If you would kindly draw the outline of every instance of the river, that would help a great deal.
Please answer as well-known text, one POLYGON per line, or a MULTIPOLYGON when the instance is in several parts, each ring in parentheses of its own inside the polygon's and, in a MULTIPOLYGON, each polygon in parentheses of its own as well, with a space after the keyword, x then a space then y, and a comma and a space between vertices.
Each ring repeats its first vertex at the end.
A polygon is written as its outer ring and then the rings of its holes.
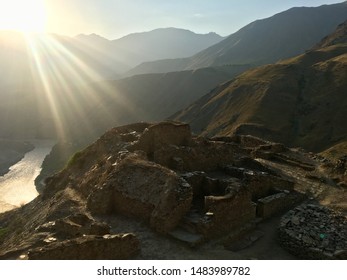
POLYGON ((31 152, 26 153, 23 159, 10 167, 10 171, 2 177, 0 177, 0 213, 7 211, 25 204, 31 201, 38 196, 38 193, 34 182, 36 177, 40 174, 42 163, 45 157, 51 150, 55 142, 50 140, 34 140, 30 141, 35 147, 31 152))

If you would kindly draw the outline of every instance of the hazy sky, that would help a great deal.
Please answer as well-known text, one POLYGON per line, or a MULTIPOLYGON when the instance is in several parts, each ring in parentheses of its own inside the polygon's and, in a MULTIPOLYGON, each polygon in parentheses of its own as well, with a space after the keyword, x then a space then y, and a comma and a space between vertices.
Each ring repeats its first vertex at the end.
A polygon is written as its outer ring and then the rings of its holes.
MULTIPOLYGON (((224 36, 229 35, 245 25, 257 19, 265 18, 295 6, 318 6, 324 4, 340 3, 344 1, 328 0, 228 0, 154 0, 32 0, 32 2, 44 1, 46 10, 46 31, 71 36, 81 33, 96 33, 110 39, 115 39, 130 33, 150 30, 162 27, 175 27, 187 29, 200 33, 216 32, 224 36)), ((10 3, 12 0, 7 0, 3 3, 10 3)), ((24 8, 22 12, 28 12, 24 8)))

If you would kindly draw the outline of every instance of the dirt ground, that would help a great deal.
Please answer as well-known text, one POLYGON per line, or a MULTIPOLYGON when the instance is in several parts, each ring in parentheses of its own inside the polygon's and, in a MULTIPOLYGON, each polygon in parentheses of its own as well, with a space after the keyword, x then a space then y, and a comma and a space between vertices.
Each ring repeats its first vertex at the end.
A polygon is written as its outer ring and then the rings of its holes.
POLYGON ((260 234, 259 238, 250 244, 244 240, 237 241, 238 244, 242 244, 243 249, 237 248, 233 250, 225 248, 223 244, 222 239, 210 241, 195 248, 188 247, 188 245, 169 237, 160 235, 154 232, 146 225, 142 222, 120 216, 108 217, 100 217, 98 218, 110 224, 113 232, 117 233, 122 232, 132 232, 136 234, 140 240, 141 244, 141 252, 135 259, 174 260, 190 259, 213 260, 229 260, 259 259, 266 260, 290 260, 296 258, 279 246, 276 236, 277 227, 279 223, 280 216, 275 217, 261 223, 244 238, 255 236, 257 238, 260 234))

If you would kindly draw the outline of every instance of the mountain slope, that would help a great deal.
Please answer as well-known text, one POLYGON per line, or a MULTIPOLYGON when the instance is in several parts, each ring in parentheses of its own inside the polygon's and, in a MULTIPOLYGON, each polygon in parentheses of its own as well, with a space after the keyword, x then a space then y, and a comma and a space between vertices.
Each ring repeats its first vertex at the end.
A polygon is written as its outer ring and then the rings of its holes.
POLYGON ((333 45, 335 45, 341 43, 347 43, 347 19, 345 22, 341 23, 338 27, 335 32, 325 37, 320 43, 315 46, 316 49, 326 47, 333 45))
POLYGON ((210 47, 183 61, 178 62, 174 61, 163 61, 146 63, 130 71, 132 73, 165 72, 164 62, 167 66, 167 69, 173 70, 173 65, 175 66, 174 70, 193 69, 204 67, 231 64, 255 64, 259 65, 269 63, 273 63, 281 59, 288 58, 301 53, 310 48, 325 36, 334 31, 337 25, 347 19, 347 2, 342 3, 311 8, 304 7, 293 8, 265 19, 255 21, 246 26, 219 43, 210 47))
POLYGON ((54 87, 49 91, 39 83, 33 86, 18 86, 15 91, 1 94, 0 113, 0 137, 20 138, 43 137, 61 137, 67 139, 92 139, 110 127, 135 121, 146 121, 160 120, 187 106, 221 83, 242 72, 246 69, 242 67, 227 72, 223 69, 216 69, 210 68, 164 74, 152 74, 136 76, 124 79, 104 81, 85 84, 62 84, 54 83, 54 87))
MULTIPOLYGON (((142 110, 153 110, 146 116, 134 113, 131 117, 132 120, 141 120, 141 117, 158 120, 168 115, 163 113, 166 108, 171 113, 183 108, 215 86, 245 69, 245 67, 234 68, 232 76, 229 71, 212 69, 178 74, 139 77, 118 82, 111 82, 116 78, 119 71, 125 71, 127 66, 115 59, 113 42, 96 35, 87 36, 87 43, 84 36, 73 38, 55 35, 40 35, 26 36, 17 32, 0 32, 0 137, 18 138, 45 137, 57 137, 57 131, 66 138, 71 138, 71 135, 98 135, 108 128, 117 124, 129 122, 130 118, 126 108, 119 105, 119 99, 126 99, 127 105, 135 112, 144 106, 140 103, 145 99, 149 105, 142 110), (161 114, 157 113, 150 104, 159 105, 155 100, 160 100, 161 114), (106 82, 95 83, 106 78, 112 79, 106 82), (104 111, 105 106, 111 113, 104 111), (137 106, 133 105, 136 98, 137 106), (97 107, 100 112, 93 109, 97 107)), ((155 40, 167 33, 178 43, 172 49, 184 50, 177 47, 185 41, 192 43, 187 49, 196 48, 194 41, 201 43, 203 47, 212 40, 220 40, 217 34, 199 35, 185 30, 171 29, 164 29, 151 32, 129 36, 123 40, 123 46, 127 44, 134 45, 131 49, 136 49, 142 42, 146 42, 149 52, 151 44, 156 44, 155 40), (138 43, 134 42, 139 39, 138 43)), ((169 48, 166 54, 172 53, 169 48)), ((149 54, 144 53, 143 57, 149 54)))
POLYGON ((174 115, 173 118, 190 123, 194 131, 206 135, 216 135, 249 134, 284 143, 293 146, 300 146, 313 151, 321 151, 347 138, 347 133, 345 126, 347 99, 347 44, 340 44, 329 47, 310 51, 302 55, 271 65, 264 66, 247 71, 235 79, 217 88, 186 109, 174 115))

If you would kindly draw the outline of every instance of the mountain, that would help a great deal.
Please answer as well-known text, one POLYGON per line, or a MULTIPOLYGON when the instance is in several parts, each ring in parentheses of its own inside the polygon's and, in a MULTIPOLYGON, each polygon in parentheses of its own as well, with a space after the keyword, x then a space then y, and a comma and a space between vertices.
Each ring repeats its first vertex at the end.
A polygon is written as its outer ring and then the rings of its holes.
POLYGON ((92 139, 110 127, 136 121, 151 121, 160 120, 187 106, 219 84, 244 71, 247 67, 241 66, 233 69, 223 68, 209 68, 163 74, 150 74, 136 76, 119 80, 112 80, 83 84, 75 84, 65 79, 66 85, 58 80, 52 80, 52 87, 48 89, 38 79, 37 84, 17 86, 15 90, 5 93, 1 93, 0 114, 0 137, 10 138, 57 137, 67 140, 76 139, 92 139))
POLYGON ((173 28, 162 28, 147 32, 132 34, 111 42, 119 49, 128 50, 132 57, 128 59, 132 65, 136 65, 145 61, 149 61, 163 59, 171 59, 188 57, 204 49, 222 41, 223 38, 215 33, 211 32, 207 34, 197 34, 188 30, 173 28))
POLYGON ((107 53, 126 66, 122 72, 126 71, 132 67, 144 62, 154 60, 179 58, 188 57, 200 51, 221 41, 224 38, 212 32, 207 34, 197 34, 188 30, 173 28, 160 28, 148 32, 136 33, 130 34, 119 39, 113 40, 108 40, 95 34, 87 35, 83 35, 83 34, 76 36, 76 39, 81 42, 97 49, 102 53, 107 53))
POLYGON ((129 122, 130 114, 133 121, 145 116, 139 112, 138 117, 129 113, 117 103, 117 98, 127 99, 128 105, 134 111, 142 107, 141 102, 145 98, 150 105, 153 100, 154 106, 160 104, 154 100, 161 100, 161 111, 149 105, 144 110, 153 110, 147 115, 150 119, 158 120, 163 117, 165 108, 171 113, 186 106, 215 86, 247 68, 243 66, 232 69, 209 69, 164 75, 138 77, 113 83, 119 72, 125 71, 128 66, 117 60, 116 56, 122 57, 124 52, 115 52, 116 48, 124 48, 131 52, 144 51, 142 59, 148 55, 169 55, 173 51, 177 55, 185 51, 195 52, 196 48, 201 48, 221 38, 215 34, 199 35, 186 30, 169 28, 131 35, 119 40, 119 47, 117 41, 110 41, 95 34, 73 38, 56 35, 37 35, 27 36, 18 32, 4 31, 0 32, 0 137, 18 138, 45 137, 57 137, 57 130, 67 138, 73 135, 98 135, 108 128, 117 124, 129 122), (172 47, 162 51, 152 48, 153 44, 161 49, 169 41, 172 47), (101 110, 104 105, 112 112, 111 117, 101 110), (88 124, 79 125, 88 121, 96 125, 97 131, 88 124), (165 39, 165 43, 158 42, 160 36, 165 39), (93 106, 101 111, 93 111, 93 106), (137 108, 133 107, 136 99, 137 108), (168 37, 177 42, 171 42, 168 37), (105 82, 95 82, 110 79, 105 82), (97 120, 91 120, 94 115, 97 120), (180 98, 174 100, 175 95, 180 98))
POLYGON ((184 60, 170 60, 145 63, 131 70, 128 74, 154 73, 172 71, 230 64, 252 64, 259 65, 276 62, 279 60, 288 58, 300 54, 314 45, 324 37, 334 31, 337 25, 347 19, 347 1, 343 3, 310 8, 306 7, 299 7, 290 9, 265 19, 255 21, 242 28, 219 43, 212 46, 184 60))
POLYGON ((0 31, 0 90, 15 90, 19 83, 27 83, 41 79, 40 75, 44 74, 48 80, 60 78, 67 84, 84 82, 88 83, 97 80, 119 78, 121 74, 140 63, 147 60, 184 57, 191 55, 222 40, 220 36, 214 33, 204 34, 196 34, 190 31, 172 28, 167 28, 129 35, 117 40, 111 41, 95 34, 87 35, 80 35, 73 38, 65 36, 50 34, 44 34, 25 36, 19 32, 7 31, 0 31))
MULTIPOLYGON (((190 123, 194 131, 203 135, 218 135, 249 134, 294 146, 299 146, 312 151, 322 151, 334 145, 347 140, 347 133, 345 126, 347 99, 347 43, 339 43, 323 48, 310 50, 299 56, 270 65, 263 66, 247 71, 236 78, 218 87, 184 110, 174 115, 174 119, 190 123)), ((337 31, 339 35, 341 31, 341 25, 337 31)), ((347 42, 344 40, 340 38, 338 42, 347 42)), ((330 38, 335 37, 334 33, 330 38)))

